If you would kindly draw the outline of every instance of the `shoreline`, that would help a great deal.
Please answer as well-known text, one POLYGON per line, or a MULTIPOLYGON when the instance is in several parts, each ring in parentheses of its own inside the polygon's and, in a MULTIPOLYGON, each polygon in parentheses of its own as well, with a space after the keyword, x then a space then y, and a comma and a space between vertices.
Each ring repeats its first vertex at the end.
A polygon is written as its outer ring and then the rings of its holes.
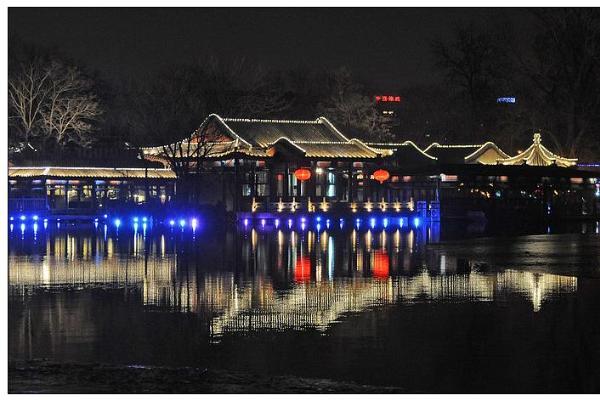
POLYGON ((108 394, 159 393, 167 394, 186 393, 321 393, 407 393, 403 388, 393 387, 363 385, 350 382, 340 382, 327 379, 298 377, 286 375, 282 376, 271 376, 206 368, 146 366, 138 365, 116 365, 92 363, 65 363, 46 360, 17 361, 13 360, 9 362, 8 375, 8 393, 13 394, 101 393, 108 394))

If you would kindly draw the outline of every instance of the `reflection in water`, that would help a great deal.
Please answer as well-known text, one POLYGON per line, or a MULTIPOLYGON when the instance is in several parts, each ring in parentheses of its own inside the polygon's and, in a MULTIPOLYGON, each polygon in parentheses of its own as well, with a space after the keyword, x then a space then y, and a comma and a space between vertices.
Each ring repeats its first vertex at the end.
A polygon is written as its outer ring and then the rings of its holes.
POLYGON ((150 237, 137 229, 129 235, 109 236, 103 228, 97 232, 49 232, 41 240, 37 231, 34 242, 12 238, 9 265, 10 294, 14 297, 35 295, 36 291, 49 289, 118 288, 137 289, 142 305, 166 310, 197 313, 206 319, 211 334, 217 337, 228 332, 270 329, 281 330, 311 328, 324 331, 347 315, 386 305, 434 302, 479 302, 502 301, 515 294, 530 302, 533 311, 539 311, 547 299, 565 293, 577 292, 577 277, 510 269, 494 272, 479 271, 471 262, 426 247, 426 243, 438 241, 439 235, 434 226, 417 230, 304 232, 281 230, 268 232, 253 230, 239 234, 232 232, 210 239, 184 240, 167 232, 150 237))

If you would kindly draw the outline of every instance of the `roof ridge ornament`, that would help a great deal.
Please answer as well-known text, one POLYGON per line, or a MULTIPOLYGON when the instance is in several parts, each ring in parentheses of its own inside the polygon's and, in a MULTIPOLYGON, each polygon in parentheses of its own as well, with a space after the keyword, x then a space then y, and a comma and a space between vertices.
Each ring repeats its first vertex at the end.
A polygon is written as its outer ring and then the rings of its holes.
POLYGON ((557 155, 553 153, 543 145, 541 143, 541 133, 535 132, 533 136, 533 143, 525 150, 517 155, 503 160, 499 160, 500 163, 506 165, 520 165, 543 166, 549 166, 570 167, 575 165, 578 159, 574 158, 568 158, 557 155))

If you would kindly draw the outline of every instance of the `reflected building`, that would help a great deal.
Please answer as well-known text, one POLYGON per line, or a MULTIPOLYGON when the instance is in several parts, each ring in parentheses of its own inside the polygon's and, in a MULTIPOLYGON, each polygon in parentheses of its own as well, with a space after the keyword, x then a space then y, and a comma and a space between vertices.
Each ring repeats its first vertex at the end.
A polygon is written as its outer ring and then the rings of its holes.
MULTIPOLYGON (((147 307, 176 311, 197 313, 205 319, 212 334, 217 337, 227 332, 244 332, 266 329, 315 329, 323 331, 352 314, 387 305, 427 302, 496 301, 515 294, 530 302, 535 313, 543 308, 544 302, 556 295, 577 292, 577 277, 510 269, 493 272, 477 271, 469 262, 427 247, 424 243, 431 234, 400 230, 380 231, 252 231, 241 234, 228 234, 226 241, 234 250, 222 258, 213 258, 207 249, 191 254, 169 245, 173 241, 162 235, 147 238, 139 232, 128 237, 77 236, 67 233, 47 235, 43 254, 27 255, 14 251, 10 254, 9 267, 10 295, 26 297, 37 290, 51 287, 129 289, 140 295, 136 298, 147 307)), ((216 247, 213 252, 223 252, 223 247, 216 247)))

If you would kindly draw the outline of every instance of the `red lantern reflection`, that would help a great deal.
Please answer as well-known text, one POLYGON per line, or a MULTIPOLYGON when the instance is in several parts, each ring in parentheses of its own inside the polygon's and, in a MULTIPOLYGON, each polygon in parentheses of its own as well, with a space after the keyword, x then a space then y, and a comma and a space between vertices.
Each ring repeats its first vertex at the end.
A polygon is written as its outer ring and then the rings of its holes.
POLYGON ((375 250, 373 254, 372 263, 372 277, 380 279, 384 279, 389 277, 389 258, 387 253, 383 250, 375 250))
POLYGON ((301 181, 305 181, 311 178, 311 171, 308 169, 304 168, 300 168, 295 171, 294 174, 297 180, 301 181))
POLYGON ((380 170, 376 170, 373 174, 373 178, 381 183, 382 183, 388 179, 389 179, 390 175, 388 171, 387 170, 379 169, 380 170))
POLYGON ((307 256, 299 256, 296 261, 294 272, 294 278, 296 282, 310 282, 311 267, 310 258, 307 256))

